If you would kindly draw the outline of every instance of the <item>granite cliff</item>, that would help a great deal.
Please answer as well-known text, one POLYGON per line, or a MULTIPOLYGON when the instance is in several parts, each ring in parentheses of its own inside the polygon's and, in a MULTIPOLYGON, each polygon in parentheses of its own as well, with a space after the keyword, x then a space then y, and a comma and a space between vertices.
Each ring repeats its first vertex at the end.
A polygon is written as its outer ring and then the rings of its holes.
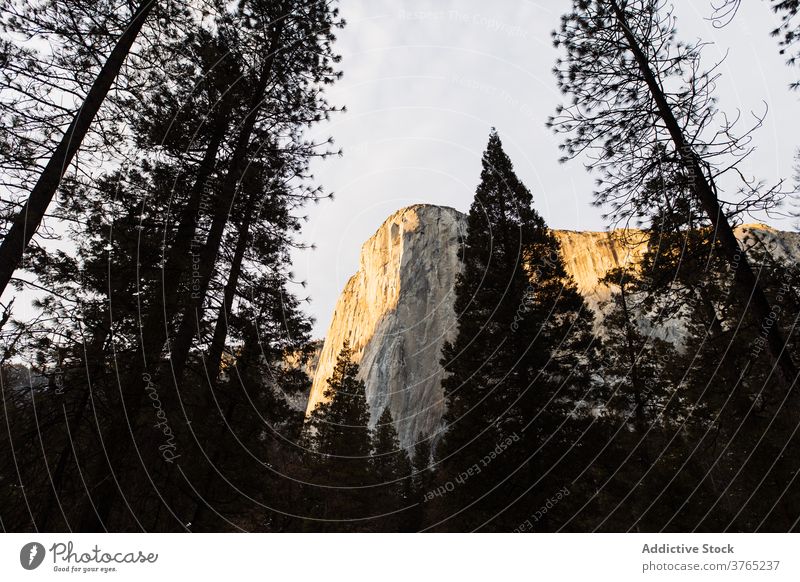
MULTIPOLYGON (((412 447, 416 436, 433 432, 441 420, 444 404, 440 385, 442 372, 439 362, 442 345, 458 330, 453 306, 455 278, 460 268, 457 252, 466 224, 465 215, 452 208, 429 205, 416 205, 402 209, 391 215, 362 247, 358 272, 350 278, 340 296, 315 369, 307 407, 309 412, 324 399, 323 393, 344 341, 349 341, 367 389, 367 397, 373 422, 388 405, 395 420, 402 445, 412 447)), ((566 268, 591 307, 596 310, 610 296, 610 289, 599 281, 609 269, 637 261, 646 247, 641 231, 617 230, 608 232, 554 231, 561 244, 566 268)), ((780 232, 760 225, 740 227, 738 234, 745 242, 766 241, 776 254, 800 258, 800 235, 780 232)))

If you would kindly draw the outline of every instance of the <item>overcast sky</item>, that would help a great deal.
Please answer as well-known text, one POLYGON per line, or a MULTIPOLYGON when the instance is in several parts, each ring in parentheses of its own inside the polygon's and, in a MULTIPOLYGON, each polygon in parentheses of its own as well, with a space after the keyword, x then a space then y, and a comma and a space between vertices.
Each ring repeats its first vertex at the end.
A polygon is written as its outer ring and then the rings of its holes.
MULTIPOLYGON (((320 136, 331 134, 344 150, 344 158, 332 158, 315 166, 316 180, 337 197, 309 209, 310 219, 304 231, 304 241, 318 245, 316 250, 294 254, 294 276, 308 282, 309 311, 317 320, 313 335, 324 338, 339 294, 348 278, 357 270, 360 248, 387 216, 402 207, 417 203, 445 204, 466 212, 472 199, 480 173, 480 159, 491 126, 496 127, 519 176, 533 192, 534 205, 552 227, 579 230, 605 230, 600 210, 591 206, 592 179, 580 162, 558 164, 558 140, 544 125, 560 99, 551 70, 557 55, 549 35, 571 4, 570 0, 504 0, 500 2, 421 0, 399 2, 384 0, 341 0, 341 11, 348 24, 339 34, 338 45, 344 77, 329 93, 331 101, 349 110, 314 131, 320 136)), ((709 0, 676 0, 679 38, 689 41, 700 37, 715 44, 704 53, 706 65, 729 52, 718 89, 721 109, 732 112, 762 110, 764 101, 769 104, 769 117, 756 138, 758 149, 748 164, 750 171, 767 180, 792 176, 793 154, 798 145, 798 95, 786 89, 800 70, 787 68, 770 33, 777 21, 765 2, 747 1, 731 25, 718 31, 707 18, 712 14, 709 0)), ((791 225, 770 219, 771 224, 788 229, 791 225)))

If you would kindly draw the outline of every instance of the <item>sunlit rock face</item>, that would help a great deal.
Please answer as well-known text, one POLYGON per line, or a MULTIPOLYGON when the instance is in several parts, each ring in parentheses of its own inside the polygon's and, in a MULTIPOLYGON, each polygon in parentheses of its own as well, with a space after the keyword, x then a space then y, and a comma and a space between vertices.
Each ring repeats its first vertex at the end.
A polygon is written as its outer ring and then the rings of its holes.
POLYGON ((359 270, 347 283, 337 303, 317 367, 308 405, 309 411, 324 398, 323 393, 344 341, 349 340, 367 388, 367 397, 373 422, 387 406, 393 414, 403 446, 413 446, 415 434, 432 432, 441 418, 443 410, 440 358, 443 343, 454 336, 456 321, 453 306, 455 277, 460 268, 457 251, 465 222, 463 215, 454 209, 428 205, 419 205, 403 209, 390 216, 378 230, 362 247, 359 270))
POLYGON ((566 270, 573 278, 579 291, 592 309, 596 310, 599 304, 610 299, 611 289, 600 281, 609 270, 638 262, 646 249, 646 238, 640 230, 617 230, 606 232, 572 231, 562 230, 553 232, 559 241, 566 270))
MULTIPOLYGON (((460 267, 458 249, 466 227, 466 216, 452 208, 416 204, 392 214, 362 247, 358 272, 350 278, 339 299, 316 368, 307 408, 308 413, 325 398, 323 394, 344 341, 349 341, 367 389, 367 398, 374 423, 387 405, 395 420, 402 445, 408 448, 413 446, 418 436, 430 434, 440 423, 444 408, 441 385, 442 369, 439 362, 443 343, 454 338, 458 324, 453 308, 455 279, 460 267)), ((597 311, 610 296, 611 289, 600 282, 609 269, 639 262, 647 242, 639 230, 617 230, 609 232, 554 231, 560 242, 566 269, 591 308, 597 311)), ((760 225, 748 225, 736 231, 746 245, 758 239, 770 241, 777 255, 800 257, 800 236, 776 231, 760 225)), ((662 336, 669 337, 681 333, 678 327, 664 330, 662 336)))

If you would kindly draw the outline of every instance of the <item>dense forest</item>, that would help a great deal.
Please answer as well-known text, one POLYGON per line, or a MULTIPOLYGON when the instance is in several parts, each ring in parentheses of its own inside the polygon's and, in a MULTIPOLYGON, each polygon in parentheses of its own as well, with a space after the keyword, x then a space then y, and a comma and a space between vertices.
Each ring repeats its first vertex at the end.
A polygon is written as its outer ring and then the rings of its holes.
MULTIPOLYGON (((641 264, 605 274, 612 293, 601 325, 567 273, 560 244, 536 208, 536 196, 519 179, 495 129, 490 132, 459 255, 463 267, 455 286, 456 335, 441 351, 445 413, 440 429, 403 449, 389 409, 373 419, 350 345, 340 353, 323 401, 308 415, 294 403, 308 394, 314 343, 302 289, 291 272, 290 252, 307 244, 301 236, 306 206, 331 198, 309 169, 316 160, 341 156, 332 138, 315 141, 311 130, 345 110, 345 104, 329 102, 326 89, 341 77, 335 34, 346 25, 334 0, 0 0, 0 388, 0 527, 5 531, 213 532, 622 531, 800 531, 800 427, 797 383, 800 358, 800 271, 768 245, 737 240, 734 229, 752 214, 781 207, 792 187, 748 179, 742 169, 760 120, 750 127, 720 110, 715 94, 719 65, 704 56, 704 41, 681 41, 670 5, 662 0, 573 0, 552 38, 561 55, 553 71, 563 102, 546 124, 560 138, 563 163, 585 164, 597 179, 593 202, 606 212, 609 226, 640 226, 648 242, 641 264), (684 327, 681 343, 660 339, 647 331, 677 319, 684 327), (32 299, 35 313, 19 308, 32 299)), ((774 34, 791 68, 798 54, 798 0, 764 0, 782 19, 774 34)), ((727 0, 715 8, 719 27, 737 18, 738 0, 727 0)))

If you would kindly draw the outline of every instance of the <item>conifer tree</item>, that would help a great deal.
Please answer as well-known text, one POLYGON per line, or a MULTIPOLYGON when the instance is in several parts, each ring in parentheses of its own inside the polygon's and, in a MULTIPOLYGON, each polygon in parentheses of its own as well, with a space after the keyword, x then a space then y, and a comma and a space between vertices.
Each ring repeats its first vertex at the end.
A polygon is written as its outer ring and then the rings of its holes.
POLYGON ((442 363, 446 372, 443 387, 447 405, 444 434, 436 452, 441 465, 436 477, 441 487, 450 490, 436 503, 439 528, 459 531, 483 527, 509 530, 514 517, 500 514, 527 492, 514 484, 538 472, 534 468, 545 456, 539 449, 544 443, 558 440, 561 447, 571 437, 557 428, 582 398, 588 398, 589 387, 585 357, 592 344, 592 317, 564 268, 557 240, 539 215, 531 207, 532 195, 517 177, 494 129, 482 160, 481 180, 467 218, 467 234, 459 254, 464 266, 456 282, 455 308, 459 323, 457 339, 444 345, 442 363))
MULTIPOLYGON (((330 2, 301 3, 257 1, 234 7, 213 1, 204 26, 139 47, 136 57, 158 63, 160 68, 139 70, 140 90, 126 92, 133 150, 113 164, 94 181, 71 180, 60 185, 66 194, 58 207, 71 223, 68 233, 76 252, 28 249, 37 280, 49 293, 39 304, 45 323, 27 326, 13 350, 40 362, 37 372, 63 383, 63 398, 49 398, 39 448, 23 448, 24 468, 15 480, 42 500, 39 510, 8 517, 21 529, 144 530, 171 531, 286 527, 274 517, 288 510, 281 498, 281 471, 296 470, 298 453, 291 451, 301 422, 286 396, 306 389, 309 380, 302 370, 286 370, 285 358, 303 350, 311 326, 292 290, 288 250, 297 245, 303 204, 322 197, 307 169, 310 157, 327 155, 328 142, 312 143, 304 135, 308 127, 333 112, 321 88, 335 79, 332 30, 342 24, 330 2), (169 342, 178 334, 193 297, 198 251, 209 244, 209 228, 214 222, 228 175, 224 221, 216 220, 215 259, 202 265, 206 277, 200 317, 190 331, 184 378, 169 381, 169 342), (267 83, 258 108, 251 107, 257 83, 267 83), (286 37, 267 43, 279 20, 286 37), (174 58, 159 62, 167 45, 174 58), (248 137, 241 133, 244 119, 251 126, 248 137), (61 497, 79 502, 59 507, 61 497), (163 447, 178 456, 162 457, 163 447)), ((36 411, 23 399, 12 439, 15 443, 35 425, 36 411)))
POLYGON ((387 407, 381 415, 376 425, 373 443, 373 457, 372 468, 375 481, 379 486, 375 491, 372 513, 380 515, 371 526, 378 531, 411 531, 412 524, 410 522, 413 487, 412 478, 412 467, 406 451, 401 446, 391 413, 387 407))
MULTIPOLYGON (((159 389, 169 416, 179 418, 185 414, 185 388, 208 382, 211 386, 197 406, 214 409, 212 395, 229 334, 234 302, 243 299, 241 289, 267 265, 272 275, 287 279, 288 248, 293 244, 292 234, 299 229, 299 217, 293 213, 307 201, 319 199, 319 189, 308 186, 308 160, 315 155, 326 156, 327 140, 320 145, 303 138, 303 128, 327 117, 331 110, 321 88, 338 77, 332 66, 338 60, 331 50, 332 29, 340 25, 336 9, 323 2, 314 3, 301 10, 293 10, 294 2, 257 2, 239 4, 236 10, 220 10, 216 17, 217 32, 211 48, 221 47, 224 59, 234 62, 233 69, 243 71, 231 87, 207 87, 219 95, 221 103, 214 103, 208 122, 213 128, 220 114, 225 128, 219 166, 205 165, 205 154, 212 152, 216 132, 209 128, 209 139, 185 208, 195 212, 174 212, 179 218, 173 245, 166 250, 165 265, 175 269, 161 280, 166 292, 162 295, 174 311, 166 313, 156 302, 143 315, 143 351, 126 375, 135 380, 123 384, 124 411, 141 411, 143 392, 132 388, 145 370, 159 389), (248 265, 248 252, 268 248, 259 258, 263 265, 248 265), (209 188, 201 188, 208 167, 215 169, 209 188), (218 306, 216 322, 206 318, 210 305, 218 306), (196 192, 209 193, 206 205, 197 204, 196 192), (238 97, 226 117, 226 96, 238 97), (175 304, 176 288, 185 290, 179 303, 175 304)), ((105 483, 96 491, 98 511, 87 505, 84 529, 95 529, 122 500, 106 477, 109 469, 101 466, 91 480, 105 483)), ((129 434, 119 434, 128 423, 118 421, 104 438, 110 442, 112 463, 126 463, 133 443, 129 434)), ((179 494, 181 474, 175 466, 164 467, 163 476, 179 494)), ((209 56, 202 51, 202 38, 194 38, 190 54, 207 65, 209 56)), ((196 439, 188 422, 182 438, 191 443, 196 439)), ((192 117, 181 116, 192 128, 192 117)), ((184 128, 177 136, 192 134, 184 128)), ((223 82, 230 78, 224 74, 218 77, 223 82)), ((216 74, 208 82, 219 80, 216 74)))
MULTIPOLYGON (((774 209, 782 200, 780 184, 767 188, 763 183, 744 180, 734 203, 724 201, 720 189, 723 175, 733 174, 736 179, 744 178, 739 167, 750 152, 751 134, 759 124, 740 133, 733 121, 720 114, 714 94, 716 69, 702 70, 701 55, 704 42, 682 43, 676 39, 675 18, 668 3, 663 0, 574 0, 571 12, 562 17, 561 27, 554 35, 554 44, 565 51, 565 57, 558 60, 554 69, 560 89, 571 97, 571 104, 559 107, 549 123, 556 133, 567 135, 561 148, 566 152, 562 162, 587 153, 591 158, 589 168, 599 172, 596 204, 608 206, 613 219, 625 222, 642 217, 650 217, 671 190, 655 191, 641 187, 655 176, 676 172, 686 180, 687 188, 713 227, 713 239, 731 268, 738 295, 752 297, 748 307, 752 317, 763 324, 773 309, 746 252, 741 248, 733 230, 739 215, 757 209, 774 209)), ((778 365, 783 391, 788 391, 799 371, 785 347, 786 340, 778 326, 772 326, 768 335, 766 351, 778 365)))
MULTIPOLYGON (((118 39, 99 69, 85 94, 77 96, 77 103, 68 125, 64 127, 59 140, 30 191, 26 201, 11 222, 0 246, 0 295, 4 292, 15 269, 19 267, 26 248, 39 227, 65 173, 70 169, 72 162, 121 70, 139 34, 152 11, 159 3, 152 0, 142 0, 129 12, 129 19, 121 28, 118 39)), ((47 39, 52 42, 56 36, 67 39, 67 44, 76 42, 73 37, 81 39, 83 32, 77 23, 91 22, 95 32, 103 26, 97 24, 97 14, 91 14, 92 9, 107 10, 105 27, 112 28, 117 22, 118 6, 103 5, 86 7, 77 2, 78 7, 52 0, 47 10, 37 7, 22 10, 4 23, 14 31, 30 29, 41 35, 43 28, 51 33, 47 39), (44 27, 36 23, 40 18, 45 21, 44 27)), ((69 52, 70 56, 78 61, 78 68, 83 67, 97 55, 91 46, 80 46, 69 52)), ((79 71, 75 77, 80 79, 86 76, 86 71, 79 71)), ((8 3, 7 8, 14 14, 14 3, 8 3)), ((49 82, 38 78, 39 82, 48 86, 49 82)))
MULTIPOLYGON (((775 392, 776 371, 770 358, 765 357, 768 326, 756 326, 749 318, 741 316, 747 299, 734 292, 729 273, 718 271, 707 287, 714 298, 720 321, 719 329, 714 333, 708 319, 713 316, 699 303, 689 304, 685 348, 686 356, 681 363, 685 375, 684 390, 695 423, 692 462, 704 470, 702 485, 712 489, 711 499, 691 492, 685 502, 695 519, 689 526, 716 529, 732 528, 748 531, 758 528, 769 531, 789 531, 800 514, 800 495, 794 477, 800 464, 784 452, 797 445, 792 399, 775 392)), ((786 349, 794 358, 798 355, 797 301, 800 282, 794 269, 782 261, 779 245, 764 244, 751 234, 745 238, 749 248, 748 252, 759 265, 761 281, 767 295, 777 309, 769 322, 779 327, 787 339, 786 349)))
POLYGON ((433 453, 431 445, 431 437, 419 441, 415 445, 412 458, 413 476, 413 500, 415 504, 412 510, 412 516, 410 522, 412 531, 421 531, 428 527, 428 517, 429 513, 428 498, 433 488, 435 477, 435 468, 433 464, 433 453))
MULTIPOLYGON (((797 510, 797 493, 786 488, 797 468, 783 460, 768 468, 758 466, 758 459, 785 459, 780 450, 791 440, 795 424, 791 417, 791 405, 780 397, 780 382, 766 349, 764 333, 769 331, 748 313, 749 295, 741 293, 725 255, 714 235, 713 226, 693 199, 685 175, 678 167, 644 187, 667 192, 646 234, 650 239, 640 267, 640 277, 636 284, 643 298, 642 305, 658 327, 670 326, 678 330, 679 351, 669 350, 664 364, 674 387, 671 402, 679 405, 666 413, 657 431, 650 431, 648 441, 661 451, 655 473, 668 478, 668 486, 641 487, 639 499, 652 493, 649 513, 640 515, 636 527, 692 529, 698 526, 698 515, 704 528, 723 529, 735 522, 745 530, 764 517, 763 527, 788 528, 797 510), (774 500, 782 495, 781 512, 771 511, 774 500), (742 503, 749 503, 747 514, 738 515, 742 503), (760 488, 758 499, 749 499, 754 488, 760 488), (682 499, 678 507, 669 509, 673 499, 682 499), (756 457, 752 452, 756 447, 766 451, 756 457), (759 481, 768 472, 769 478, 759 481)), ((759 270, 759 280, 770 302, 778 307, 770 319, 787 341, 787 352, 795 358, 796 330, 792 328, 795 310, 787 310, 795 283, 779 258, 781 245, 763 243, 755 233, 740 230, 742 245, 759 270)))
MULTIPOLYGON (((797 65, 800 54, 797 45, 800 40, 800 24, 798 16, 800 15, 800 0, 770 0, 772 10, 781 17, 781 24, 771 32, 773 36, 780 38, 781 54, 786 56, 788 64, 792 66, 797 65)), ((796 89, 800 88, 800 81, 796 81, 791 84, 791 89, 796 89)))
POLYGON ((314 530, 333 531, 360 531, 370 527, 371 498, 374 492, 374 475, 371 459, 373 451, 372 432, 369 425, 370 418, 364 382, 356 378, 360 367, 352 361, 352 350, 346 341, 323 394, 327 401, 319 403, 312 413, 309 429, 313 432, 314 453, 317 458, 315 465, 317 472, 314 482, 317 518, 323 520, 314 525, 314 530))
POLYGON ((672 345, 652 334, 646 335, 641 331, 638 321, 643 315, 641 302, 636 296, 638 280, 631 269, 611 269, 604 278, 605 283, 617 286, 609 301, 610 307, 603 320, 604 342, 604 375, 611 385, 609 407, 617 413, 629 419, 630 424, 642 437, 662 417, 677 417, 670 411, 679 408, 679 399, 674 393, 675 386, 670 375, 670 363, 677 361, 677 354, 672 345))
MULTIPOLYGON (((614 389, 609 408, 611 424, 624 423, 635 430, 616 430, 610 435, 614 445, 599 459, 609 477, 598 480, 602 495, 595 496, 583 512, 591 528, 599 515, 610 530, 633 529, 649 531, 701 529, 722 530, 731 527, 748 530, 759 527, 778 530, 788 529, 796 512, 797 494, 791 477, 798 467, 780 451, 793 441, 793 424, 786 416, 789 406, 768 396, 775 371, 769 358, 758 357, 757 346, 764 350, 764 331, 745 315, 747 298, 740 295, 708 223, 680 186, 684 181, 680 172, 665 175, 662 183, 671 193, 645 233, 649 245, 635 273, 610 272, 606 281, 619 287, 604 323, 605 366, 603 373, 614 389), (649 329, 676 329, 675 346, 653 338, 644 338, 638 325, 628 325, 631 318, 645 323, 649 329), (635 423, 637 401, 652 410, 635 423), (629 355, 635 351, 642 356, 640 363, 629 355)), ((774 256, 780 254, 780 244, 763 244, 754 233, 741 232, 748 253, 759 266, 761 283, 770 300, 784 309, 792 304, 796 281, 774 256)), ((789 342, 786 346, 794 352, 797 334, 786 323, 777 321, 789 342)))
POLYGON ((571 499, 580 499, 582 528, 600 528, 610 531, 630 530, 659 531, 669 520, 685 525, 686 511, 676 520, 676 507, 670 502, 691 491, 699 483, 698 472, 681 465, 692 451, 686 444, 689 439, 691 411, 683 384, 680 353, 673 344, 660 338, 656 333, 658 316, 650 313, 638 266, 611 269, 602 280, 612 289, 611 298, 604 304, 602 359, 598 373, 603 377, 607 399, 602 408, 602 416, 592 429, 592 434, 603 446, 600 454, 587 465, 581 484, 572 488, 571 499), (592 495, 586 495, 586 483, 591 483, 595 489, 592 495), (669 496, 662 496, 665 483, 670 488, 669 496))

